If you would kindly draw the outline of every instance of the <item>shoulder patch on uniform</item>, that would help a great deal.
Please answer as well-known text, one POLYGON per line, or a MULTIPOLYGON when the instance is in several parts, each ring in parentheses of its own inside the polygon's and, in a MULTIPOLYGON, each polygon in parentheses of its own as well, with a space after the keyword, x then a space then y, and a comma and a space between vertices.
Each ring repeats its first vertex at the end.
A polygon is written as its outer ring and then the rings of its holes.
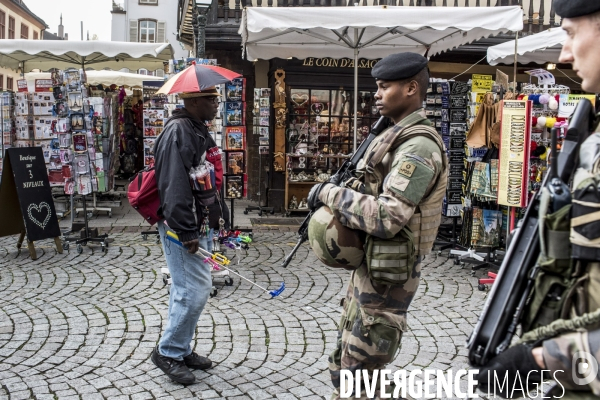
POLYGON ((399 173, 407 177, 411 177, 414 172, 417 166, 413 163, 408 161, 403 161, 400 166, 398 170, 399 173))
POLYGON ((435 175, 434 169, 427 164, 427 160, 420 160, 418 156, 403 154, 398 161, 399 166, 393 169, 387 177, 384 185, 384 191, 386 188, 405 201, 415 206, 419 204, 431 182, 435 175))

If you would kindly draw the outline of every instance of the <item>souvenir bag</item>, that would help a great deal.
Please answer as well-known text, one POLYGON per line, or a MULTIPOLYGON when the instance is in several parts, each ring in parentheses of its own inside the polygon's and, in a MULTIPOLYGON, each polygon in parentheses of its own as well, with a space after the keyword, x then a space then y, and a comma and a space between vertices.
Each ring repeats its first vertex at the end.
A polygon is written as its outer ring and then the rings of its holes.
POLYGON ((490 143, 490 133, 492 125, 496 122, 496 108, 493 101, 493 93, 487 93, 479 108, 477 115, 467 134, 467 143, 469 147, 478 148, 486 146, 490 143))
POLYGON ((154 167, 146 169, 139 172, 130 183, 128 190, 128 199, 131 205, 151 226, 158 222, 161 219, 158 215, 158 210, 160 206, 160 199, 156 180, 154 167))

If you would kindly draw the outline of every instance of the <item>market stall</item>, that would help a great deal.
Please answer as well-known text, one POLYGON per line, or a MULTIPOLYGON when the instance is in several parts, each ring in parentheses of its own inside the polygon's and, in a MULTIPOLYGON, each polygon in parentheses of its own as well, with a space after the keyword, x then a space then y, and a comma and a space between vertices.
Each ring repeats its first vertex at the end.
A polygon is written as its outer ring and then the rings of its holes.
MULTIPOLYGON (((523 28, 522 11, 519 7, 493 7, 461 8, 381 6, 377 7, 309 8, 248 8, 244 10, 240 30, 245 57, 249 60, 297 58, 304 61, 301 67, 322 66, 342 70, 350 66, 354 71, 354 82, 352 90, 341 89, 339 82, 324 82, 318 87, 293 76, 291 71, 281 67, 272 71, 274 84, 272 97, 275 119, 272 145, 273 171, 285 173, 284 205, 287 211, 308 211, 302 201, 313 184, 325 180, 368 133, 372 124, 378 119, 377 110, 374 106, 374 86, 359 86, 359 74, 364 76, 377 60, 392 53, 407 51, 430 56, 485 37, 505 32, 518 32, 523 28)), ((462 86, 449 83, 435 88, 440 98, 432 97, 431 117, 450 145, 450 111, 453 116, 452 123, 461 124, 461 129, 452 130, 459 136, 452 139, 455 146, 461 146, 460 135, 465 136, 467 117, 467 90, 462 86), (457 96, 453 105, 442 108, 442 95, 449 104, 450 96, 457 96)), ((456 186, 462 179, 462 159, 456 158, 456 186)))
MULTIPOLYGON (((513 230, 520 215, 526 210, 533 195, 539 189, 549 167, 548 160, 552 151, 551 142, 555 134, 559 148, 566 135, 567 121, 579 100, 586 97, 594 103, 595 95, 573 94, 570 87, 556 84, 552 71, 541 69, 533 69, 525 72, 531 76, 530 82, 518 85, 515 93, 505 93, 509 88, 508 76, 498 71, 495 77, 482 75, 473 76, 470 92, 469 125, 466 140, 468 151, 466 178, 461 195, 463 226, 459 241, 466 251, 451 251, 459 257, 473 258, 479 261, 490 261, 485 254, 477 254, 474 249, 503 247, 503 233, 513 230)), ((508 63, 557 63, 566 34, 562 29, 558 28, 488 48, 487 56, 489 64, 508 63)), ((490 283, 494 280, 487 279, 483 283, 490 283)))
MULTIPOLYGON (((89 86, 96 86, 101 85, 105 87, 109 87, 114 84, 118 87, 123 86, 127 89, 134 88, 143 88, 143 81, 150 81, 163 82, 165 78, 161 77, 151 76, 140 74, 108 70, 86 70, 87 82, 89 86)), ((29 72, 24 74, 27 81, 28 89, 31 93, 35 91, 35 80, 42 79, 51 79, 51 73, 45 72, 29 72)))
POLYGON ((137 69, 144 67, 149 70, 163 69, 166 64, 173 58, 173 51, 170 43, 143 43, 108 41, 39 41, 20 39, 0 39, 0 65, 5 67, 24 72, 29 72, 35 69, 42 71, 47 71, 53 69, 63 69, 75 67, 92 68, 98 70, 106 68, 117 70, 124 68, 137 69))
MULTIPOLYGON (((357 109, 357 95, 358 56, 370 59, 380 58, 395 52, 414 52, 430 56, 485 37, 508 31, 519 31, 523 28, 522 11, 519 7, 492 7, 462 8, 374 6, 355 8, 245 8, 243 14, 239 32, 242 36, 242 45, 248 60, 295 57, 301 59, 324 56, 336 59, 353 56, 355 77, 354 109, 357 109)), ((357 144, 357 119, 354 115, 354 150, 357 144)))
MULTIPOLYGON (((125 92, 124 85, 139 86, 142 78, 133 74, 111 71, 85 71, 84 67, 105 68, 132 68, 163 69, 173 55, 170 44, 142 44, 111 42, 40 42, 21 40, 0 40, 0 65, 19 69, 24 72, 34 69, 49 70, 54 72, 33 80, 33 91, 29 90, 27 78, 17 82, 18 93, 4 93, 2 97, 3 154, 6 147, 41 147, 46 165, 50 186, 63 189, 66 195, 80 195, 84 213, 87 218, 86 195, 92 195, 94 209, 112 214, 110 208, 96 207, 96 194, 113 191, 115 177, 122 163, 119 155, 124 148, 132 147, 128 137, 136 137, 141 155, 143 150, 141 131, 141 105, 137 111, 140 117, 139 141, 134 131, 131 136, 125 130, 135 118, 137 102, 125 92), (94 77, 88 80, 88 72, 94 77)), ((90 237, 86 220, 86 238, 90 237)), ((143 75, 143 80, 154 79, 143 75)))

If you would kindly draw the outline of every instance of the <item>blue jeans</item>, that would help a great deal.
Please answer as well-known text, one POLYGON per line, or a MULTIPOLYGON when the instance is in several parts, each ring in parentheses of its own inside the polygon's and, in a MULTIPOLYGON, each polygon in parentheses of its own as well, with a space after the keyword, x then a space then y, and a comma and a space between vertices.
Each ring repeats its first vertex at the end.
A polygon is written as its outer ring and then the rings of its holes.
MULTIPOLYGON (((167 264, 172 281, 169 300, 168 320, 163 334, 159 342, 158 350, 161 355, 179 360, 193 352, 190 344, 194 337, 196 325, 210 294, 212 282, 209 264, 203 262, 203 257, 188 253, 187 249, 177 245, 165 238, 167 227, 163 221, 158 222, 158 229, 167 264)), ((199 238, 199 247, 212 252, 212 239, 213 233, 212 229, 207 237, 199 238)))

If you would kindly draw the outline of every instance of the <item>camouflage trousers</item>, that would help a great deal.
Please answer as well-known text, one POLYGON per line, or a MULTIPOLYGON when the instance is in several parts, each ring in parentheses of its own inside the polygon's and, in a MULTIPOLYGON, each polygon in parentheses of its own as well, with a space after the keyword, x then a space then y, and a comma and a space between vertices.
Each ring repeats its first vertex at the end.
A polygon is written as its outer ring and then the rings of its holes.
MULTIPOLYGON (((338 334, 336 348, 329 357, 329 368, 332 381, 335 391, 331 399, 339 399, 340 377, 340 370, 349 370, 354 377, 357 370, 366 370, 370 372, 376 369, 382 369, 394 359, 398 350, 403 333, 407 330, 406 313, 419 285, 421 266, 419 257, 415 262, 409 280, 402 285, 381 285, 373 283, 370 279, 366 263, 362 264, 357 270, 353 271, 343 303, 343 309, 338 334)), ((367 398, 362 394, 354 398, 367 398)))

